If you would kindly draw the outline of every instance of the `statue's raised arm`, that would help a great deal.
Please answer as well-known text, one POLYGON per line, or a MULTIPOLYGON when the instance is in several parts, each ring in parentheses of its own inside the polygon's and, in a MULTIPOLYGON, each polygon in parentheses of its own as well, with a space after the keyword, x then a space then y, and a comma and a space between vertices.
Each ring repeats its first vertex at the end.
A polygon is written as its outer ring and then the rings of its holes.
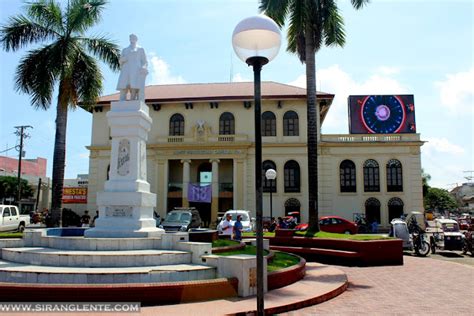
POLYGON ((120 92, 120 100, 122 101, 126 100, 127 93, 130 91, 130 100, 145 100, 144 90, 145 86, 145 80, 148 73, 147 67, 148 65, 146 55, 144 49, 141 47, 137 46, 138 37, 134 34, 130 34, 130 45, 123 49, 121 56, 119 60, 120 66, 120 74, 117 86, 117 88, 120 92))

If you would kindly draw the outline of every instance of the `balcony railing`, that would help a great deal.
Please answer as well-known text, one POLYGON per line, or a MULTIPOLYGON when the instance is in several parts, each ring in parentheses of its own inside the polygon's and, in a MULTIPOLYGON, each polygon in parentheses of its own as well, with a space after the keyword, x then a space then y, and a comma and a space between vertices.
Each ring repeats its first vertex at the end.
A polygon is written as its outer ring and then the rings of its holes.
POLYGON ((349 135, 321 135, 321 140, 327 142, 343 142, 347 143, 354 142, 406 142, 420 141, 420 134, 359 134, 351 134, 349 135))

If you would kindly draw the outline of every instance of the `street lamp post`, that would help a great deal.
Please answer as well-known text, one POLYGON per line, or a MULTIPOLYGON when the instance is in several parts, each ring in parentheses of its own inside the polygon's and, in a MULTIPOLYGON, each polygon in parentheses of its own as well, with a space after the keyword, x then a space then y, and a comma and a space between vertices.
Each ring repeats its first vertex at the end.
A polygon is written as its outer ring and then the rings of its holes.
POLYGON ((272 209, 272 197, 273 185, 273 181, 276 179, 277 175, 276 171, 273 169, 268 169, 265 174, 266 179, 269 180, 270 180, 270 218, 271 222, 273 218, 272 209))
POLYGON ((263 15, 260 15, 247 18, 238 23, 233 32, 232 39, 233 48, 238 57, 249 65, 253 67, 254 77, 254 95, 255 159, 256 218, 257 260, 257 315, 264 315, 264 304, 263 237, 262 212, 262 149, 261 126, 261 83, 260 74, 262 66, 266 64, 274 58, 278 53, 281 43, 281 36, 279 28, 273 20, 263 15))

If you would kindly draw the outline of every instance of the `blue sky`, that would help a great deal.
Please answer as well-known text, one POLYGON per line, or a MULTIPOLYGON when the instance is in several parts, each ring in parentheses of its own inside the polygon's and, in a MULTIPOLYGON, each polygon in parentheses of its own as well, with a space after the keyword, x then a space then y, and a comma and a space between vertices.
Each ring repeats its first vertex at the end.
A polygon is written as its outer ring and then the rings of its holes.
MULTIPOLYGON (((432 177, 430 185, 447 189, 466 181, 464 171, 474 170, 473 142, 474 102, 474 4, 472 0, 435 1, 413 0, 374 0, 362 10, 354 11, 348 1, 338 1, 345 20, 347 39, 345 48, 323 48, 317 55, 317 90, 337 95, 323 126, 323 134, 348 134, 347 111, 347 96, 353 94, 415 94, 417 131, 426 142, 422 148, 422 166, 432 177)), ((148 54, 150 74, 146 84, 213 82, 246 81, 252 80, 252 71, 232 53, 231 36, 236 24, 244 18, 258 13, 258 1, 234 0, 112 0, 105 10, 102 22, 88 34, 105 34, 122 47, 127 46, 129 33, 135 33, 148 54)), ((17 138, 13 133, 16 125, 32 125, 25 147, 27 158, 44 157, 48 159, 48 175, 51 171, 54 140, 55 99, 50 111, 33 110, 28 96, 15 93, 13 77, 20 58, 25 54, 26 50, 14 53, 0 52, 0 152, 17 144, 17 138)), ((79 173, 88 173, 88 150, 84 147, 90 144, 92 115, 79 109, 69 114, 67 143, 66 178, 73 178, 79 173)), ((286 52, 285 42, 280 53, 271 63, 264 67, 262 79, 303 86, 305 69, 296 56, 286 52)), ((20 13, 22 4, 15 0, 2 0, 0 4, 0 24, 5 24, 8 17, 20 13)), ((104 94, 114 93, 118 75, 103 67, 105 82, 104 94)), ((17 156, 16 151, 11 150, 0 155, 17 156)))

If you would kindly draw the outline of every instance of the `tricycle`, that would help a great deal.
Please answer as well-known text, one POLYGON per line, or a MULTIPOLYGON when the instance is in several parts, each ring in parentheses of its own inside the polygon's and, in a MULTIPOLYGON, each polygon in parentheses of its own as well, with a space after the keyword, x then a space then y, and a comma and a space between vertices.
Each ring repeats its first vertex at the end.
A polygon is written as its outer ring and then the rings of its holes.
POLYGON ((454 220, 450 219, 435 219, 435 227, 428 230, 431 236, 430 239, 431 252, 434 253, 438 250, 445 250, 452 251, 457 250, 461 251, 463 249, 464 241, 464 235, 460 231, 458 223, 454 220))

